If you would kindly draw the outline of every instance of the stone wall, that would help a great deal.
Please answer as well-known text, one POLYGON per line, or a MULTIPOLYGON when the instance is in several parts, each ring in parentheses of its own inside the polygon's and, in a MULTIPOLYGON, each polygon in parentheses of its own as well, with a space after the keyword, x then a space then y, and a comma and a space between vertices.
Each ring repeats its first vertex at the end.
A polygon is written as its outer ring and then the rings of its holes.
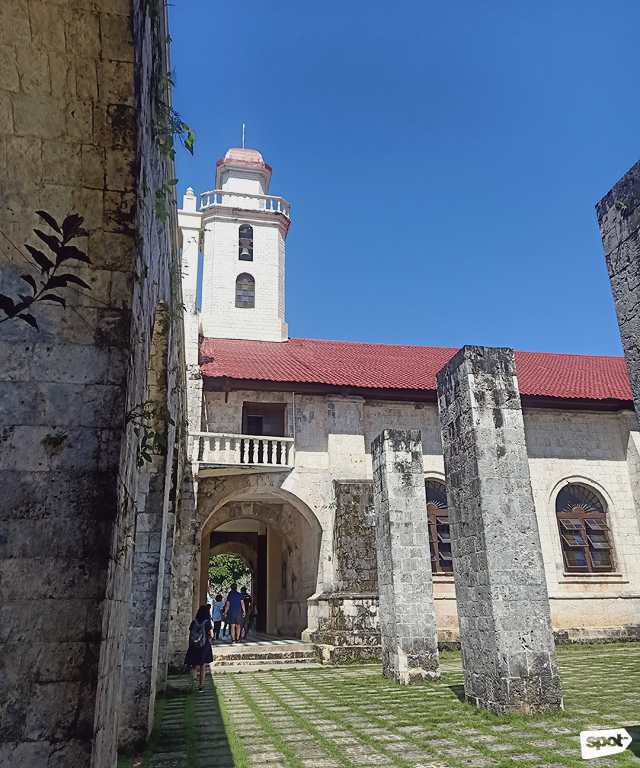
MULTIPOLYGON (((13 296, 25 290, 19 274, 37 274, 21 244, 38 244, 32 228, 48 229, 34 212, 43 209, 59 220, 74 212, 83 217, 88 236, 77 242, 92 262, 68 268, 92 287, 59 290, 69 305, 45 304, 33 307, 40 331, 16 319, 0 324, 1 390, 0 483, 7 490, 0 514, 2 630, 0 637, 0 763, 45 766, 114 766, 124 655, 130 604, 133 555, 141 533, 137 518, 140 484, 139 441, 125 415, 144 402, 156 311, 163 301, 170 317, 166 350, 167 393, 165 403, 177 425, 182 422, 183 388, 182 317, 174 311, 180 300, 180 285, 170 277, 178 255, 170 224, 155 220, 156 191, 174 175, 172 162, 158 153, 155 132, 158 87, 167 65, 165 15, 149 18, 146 3, 110 0, 98 4, 7 0, 0 6, 0 170, 1 292, 13 296), (56 448, 42 445, 47 434, 65 436, 56 448)), ((173 455, 174 436, 170 432, 168 454, 173 455)))
POLYGON ((633 395, 636 414, 640 414, 640 228, 640 160, 625 175, 596 205, 596 209, 625 357, 633 395))
POLYGON ((375 593, 377 589, 377 567, 375 543, 375 515, 373 503, 373 485, 368 482, 350 483, 335 481, 334 486, 336 510, 335 515, 333 548, 336 562, 336 588, 338 592, 363 593, 375 593))

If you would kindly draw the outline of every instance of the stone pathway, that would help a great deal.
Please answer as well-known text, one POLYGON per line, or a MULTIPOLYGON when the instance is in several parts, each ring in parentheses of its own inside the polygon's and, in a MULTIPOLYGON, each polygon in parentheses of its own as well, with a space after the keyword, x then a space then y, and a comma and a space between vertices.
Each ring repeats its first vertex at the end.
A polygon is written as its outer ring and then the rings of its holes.
POLYGON ((404 688, 384 679, 377 664, 300 670, 281 670, 207 677, 205 694, 187 694, 187 678, 171 678, 167 698, 159 702, 152 744, 142 766, 154 768, 373 768, 384 765, 402 768, 482 768, 486 766, 538 768, 640 766, 640 644, 560 648, 558 654, 566 712, 534 717, 496 717, 463 703, 461 662, 459 655, 448 654, 442 663, 443 677, 439 682, 404 688), (580 760, 579 732, 585 729, 626 727, 634 739, 632 750, 604 759, 580 760))

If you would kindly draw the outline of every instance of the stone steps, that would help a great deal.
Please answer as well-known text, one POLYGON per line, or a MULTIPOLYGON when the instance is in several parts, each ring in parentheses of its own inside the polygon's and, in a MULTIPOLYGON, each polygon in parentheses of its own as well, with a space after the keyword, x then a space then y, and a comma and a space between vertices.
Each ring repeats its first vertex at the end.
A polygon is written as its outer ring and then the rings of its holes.
POLYGON ((213 646, 213 661, 210 666, 212 672, 227 671, 253 670, 288 667, 293 668, 322 666, 317 664, 313 645, 309 643, 296 642, 274 643, 261 643, 236 644, 222 647, 213 646))

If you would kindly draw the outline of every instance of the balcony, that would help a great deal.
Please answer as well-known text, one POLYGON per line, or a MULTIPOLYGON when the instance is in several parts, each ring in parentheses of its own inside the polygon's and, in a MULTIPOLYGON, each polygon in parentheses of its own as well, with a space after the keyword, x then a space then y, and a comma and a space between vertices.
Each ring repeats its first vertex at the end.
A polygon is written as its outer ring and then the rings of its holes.
POLYGON ((289 219, 290 206, 283 198, 266 195, 261 195, 219 190, 213 190, 200 195, 200 212, 217 206, 247 210, 264 211, 282 214, 289 219))
POLYGON ((294 465, 294 438, 260 436, 223 433, 195 432, 190 434, 194 441, 193 448, 192 461, 198 465, 198 475, 202 477, 261 472, 291 470, 294 465))

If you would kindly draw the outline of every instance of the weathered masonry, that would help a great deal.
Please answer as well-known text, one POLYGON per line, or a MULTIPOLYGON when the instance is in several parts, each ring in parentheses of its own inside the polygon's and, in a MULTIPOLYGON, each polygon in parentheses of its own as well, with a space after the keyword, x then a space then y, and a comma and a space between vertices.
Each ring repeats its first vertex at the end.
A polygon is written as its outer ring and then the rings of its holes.
POLYGON ((419 431, 384 430, 372 444, 373 481, 376 506, 376 531, 379 604, 383 674, 402 685, 440 677, 429 551, 429 531, 427 521, 421 438, 419 431))
POLYGON ((562 698, 556 660, 545 574, 529 470, 514 356, 512 350, 467 346, 460 350, 437 375, 438 395, 449 503, 449 515, 466 700, 498 714, 521 712, 526 713, 562 708, 562 698))
POLYGON ((62 270, 74 278, 52 288, 68 305, 45 301, 28 307, 40 330, 19 318, 0 318, 0 487, 0 593, 2 624, 0 640, 0 764, 44 768, 114 768, 118 743, 144 742, 151 724, 155 693, 165 685, 170 604, 177 597, 171 586, 173 549, 188 521, 182 491, 186 464, 184 339, 175 216, 171 211, 173 160, 160 152, 159 138, 169 110, 167 34, 164 3, 106 0, 98 3, 4 0, 0 6, 0 228, 2 232, 0 293, 12 300, 29 289, 24 273, 40 284, 41 273, 24 242, 54 259, 51 236, 64 236, 50 223, 76 214, 84 219, 73 243, 87 259, 69 259, 62 270), (48 243, 33 233, 41 229, 48 243))

